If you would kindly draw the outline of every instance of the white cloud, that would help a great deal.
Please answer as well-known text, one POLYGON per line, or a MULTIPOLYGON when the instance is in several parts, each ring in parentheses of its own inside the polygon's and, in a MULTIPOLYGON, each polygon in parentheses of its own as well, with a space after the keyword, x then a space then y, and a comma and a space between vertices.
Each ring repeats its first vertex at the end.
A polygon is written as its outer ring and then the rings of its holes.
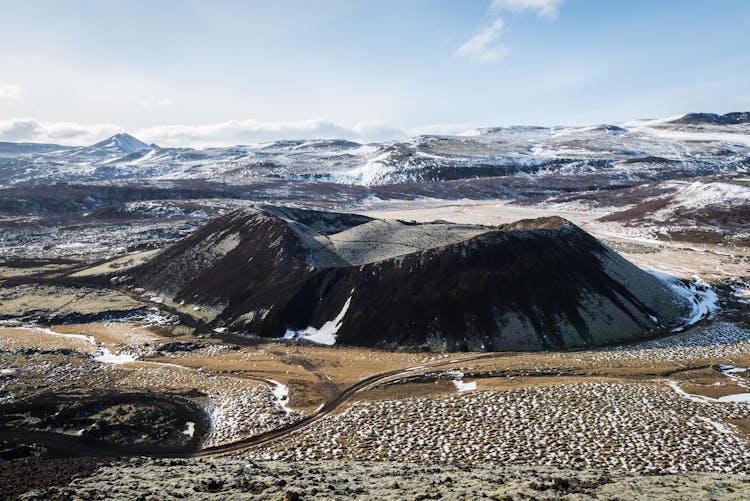
MULTIPOLYGON (((227 146, 290 139, 347 139, 365 143, 380 141, 399 140, 419 135, 458 135, 474 129, 476 125, 461 123, 432 124, 405 130, 378 121, 360 122, 351 127, 320 119, 288 121, 235 120, 211 124, 195 125, 164 125, 128 131, 141 140, 163 146, 190 147, 227 146)), ((125 130, 121 126, 109 124, 96 124, 88 125, 72 122, 46 122, 33 119, 14 119, 0 122, 0 141, 51 143, 70 145, 88 145, 125 130)))
POLYGON ((144 108, 160 108, 170 106, 176 103, 173 99, 166 97, 162 98, 152 99, 146 99, 141 102, 141 106, 144 108))
POLYGON ((371 121, 369 122, 362 122, 355 124, 352 128, 353 132, 357 134, 360 140, 371 141, 380 141, 405 138, 409 135, 402 130, 389 125, 383 122, 375 121, 371 121))
POLYGON ((4 99, 11 100, 16 100, 20 99, 22 91, 21 87, 17 85, 7 84, 0 81, 0 100, 4 99))
POLYGON ((348 139, 358 141, 378 141, 404 137, 407 135, 401 130, 380 122, 361 122, 349 128, 327 120, 317 119, 294 121, 263 121, 251 120, 235 120, 212 124, 196 125, 168 125, 152 127, 136 131, 136 135, 147 141, 167 146, 214 146, 244 144, 286 139, 348 139))
POLYGON ((480 62, 485 62, 502 59, 508 54, 508 47, 497 43, 501 35, 504 24, 501 18, 496 18, 492 24, 482 29, 468 40, 456 50, 456 54, 462 57, 473 59, 480 62))
POLYGON ((507 10, 516 13, 526 10, 536 11, 539 16, 556 17, 560 6, 563 4, 564 0, 493 0, 491 8, 496 11, 500 11, 507 10))
POLYGON ((561 5, 566 0, 493 0, 490 9, 495 14, 494 21, 490 25, 482 29, 468 40, 455 51, 457 55, 481 62, 485 62, 503 59, 509 53, 509 46, 498 44, 504 25, 503 19, 496 17, 498 12, 509 11, 516 13, 528 10, 534 11, 540 16, 555 18, 561 5))
POLYGON ((465 123, 441 123, 439 124, 433 124, 412 128, 409 132, 409 136, 428 135, 463 135, 468 133, 475 129, 476 125, 465 123))
MULTIPOLYGON (((307 139, 315 138, 326 139, 341 138, 362 141, 374 141, 406 137, 404 132, 380 122, 363 122, 349 128, 329 121, 316 119, 317 120, 283 121, 235 120, 218 123, 197 125, 167 125, 144 128, 129 132, 143 140, 166 146, 215 146, 243 144, 285 139, 307 139)), ((109 124, 93 124, 89 125, 72 122, 46 122, 31 118, 23 118, 0 121, 0 140, 7 141, 57 143, 69 145, 85 145, 94 143, 124 130, 120 126, 109 124)))
POLYGON ((74 122, 44 122, 33 119, 12 119, 5 121, 0 121, 0 140, 7 141, 27 142, 56 143, 71 145, 91 144, 104 138, 122 131, 122 128, 113 125, 103 124, 84 125, 74 122))

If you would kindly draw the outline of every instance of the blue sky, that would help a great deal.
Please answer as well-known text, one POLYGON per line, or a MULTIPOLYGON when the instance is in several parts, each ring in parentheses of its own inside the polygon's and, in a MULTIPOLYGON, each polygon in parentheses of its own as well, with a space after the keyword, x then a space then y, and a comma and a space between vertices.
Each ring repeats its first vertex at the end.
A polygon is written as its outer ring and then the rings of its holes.
POLYGON ((0 1, 0 140, 46 141, 82 144, 123 129, 149 140, 169 144, 230 144, 291 137, 347 137, 364 141, 432 132, 453 133, 474 127, 517 124, 580 125, 673 115, 691 111, 723 112, 750 109, 750 3, 746 0, 626 0, 446 0, 174 1, 0 1))

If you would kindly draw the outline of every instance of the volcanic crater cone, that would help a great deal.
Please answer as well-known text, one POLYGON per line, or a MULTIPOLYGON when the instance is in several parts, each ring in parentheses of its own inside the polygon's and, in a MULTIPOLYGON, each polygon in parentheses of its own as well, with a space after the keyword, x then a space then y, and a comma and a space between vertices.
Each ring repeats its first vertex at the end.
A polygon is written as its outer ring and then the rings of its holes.
POLYGON ((664 281, 636 267, 571 222, 557 217, 524 220, 495 227, 438 222, 424 223, 374 219, 360 215, 267 206, 258 206, 232 212, 211 222, 161 252, 133 272, 133 283, 208 314, 215 326, 269 338, 302 338, 316 342, 396 349, 474 350, 478 351, 564 349, 637 340, 671 331, 688 312, 689 304, 664 281))

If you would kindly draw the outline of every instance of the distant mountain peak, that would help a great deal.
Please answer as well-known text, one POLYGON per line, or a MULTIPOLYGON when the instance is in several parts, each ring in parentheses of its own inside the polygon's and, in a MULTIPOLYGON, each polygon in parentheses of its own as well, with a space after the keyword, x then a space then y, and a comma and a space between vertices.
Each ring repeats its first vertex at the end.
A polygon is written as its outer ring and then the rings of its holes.
POLYGON ((669 122, 672 123, 694 125, 729 125, 746 124, 750 123, 750 112, 733 112, 722 115, 711 113, 689 113, 669 122))
POLYGON ((150 145, 142 141, 127 133, 119 133, 110 137, 91 146, 91 148, 108 150, 125 153, 134 153, 150 150, 156 145, 150 145))

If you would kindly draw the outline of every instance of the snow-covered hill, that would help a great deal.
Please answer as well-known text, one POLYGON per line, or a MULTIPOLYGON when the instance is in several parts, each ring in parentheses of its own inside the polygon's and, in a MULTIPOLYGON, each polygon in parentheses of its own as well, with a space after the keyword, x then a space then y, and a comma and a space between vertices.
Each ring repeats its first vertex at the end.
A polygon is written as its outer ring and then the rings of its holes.
POLYGON ((659 179, 748 172, 750 152, 750 126, 746 114, 736 113, 728 115, 691 114, 670 119, 634 121, 619 125, 603 125, 584 127, 512 127, 479 129, 469 136, 419 136, 406 141, 365 144, 342 140, 290 140, 244 146, 199 149, 185 148, 163 148, 145 143, 127 134, 119 134, 87 147, 67 148, 50 145, 18 145, 14 148, 5 142, 0 150, 0 186, 27 184, 46 184, 52 182, 163 179, 200 179, 240 185, 265 178, 371 186, 399 183, 431 182, 511 176, 586 175, 601 173, 617 178, 659 179))
POLYGON ((86 148, 82 150, 88 153, 99 153, 120 155, 148 151, 156 147, 156 145, 149 145, 126 133, 121 133, 113 136, 86 148))
POLYGON ((9 156, 20 156, 46 153, 68 149, 72 148, 70 147, 53 144, 31 143, 0 142, 0 157, 9 156))

